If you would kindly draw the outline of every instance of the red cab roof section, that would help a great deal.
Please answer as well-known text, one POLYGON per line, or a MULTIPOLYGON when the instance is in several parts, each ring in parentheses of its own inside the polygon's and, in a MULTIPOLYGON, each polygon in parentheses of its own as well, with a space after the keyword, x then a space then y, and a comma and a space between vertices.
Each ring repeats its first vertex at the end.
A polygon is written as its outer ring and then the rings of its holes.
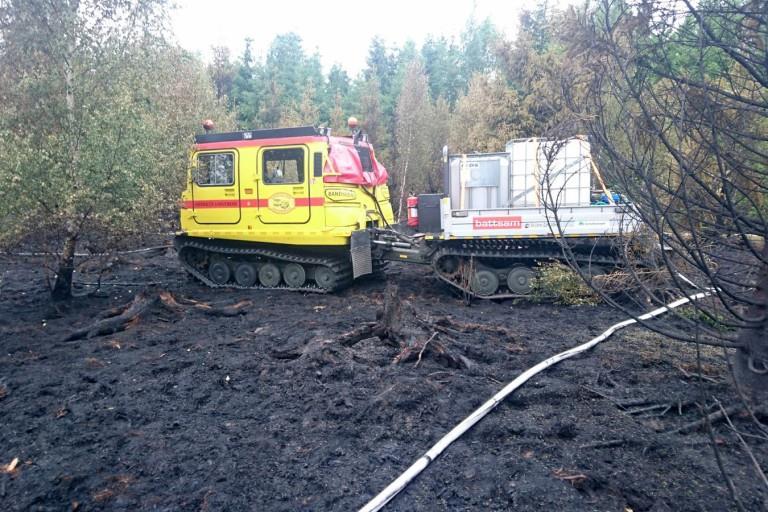
POLYGON ((324 170, 324 183, 344 183, 367 186, 386 185, 388 174, 386 168, 377 161, 373 148, 368 142, 358 142, 355 146, 351 138, 339 137, 329 137, 329 155, 324 170))

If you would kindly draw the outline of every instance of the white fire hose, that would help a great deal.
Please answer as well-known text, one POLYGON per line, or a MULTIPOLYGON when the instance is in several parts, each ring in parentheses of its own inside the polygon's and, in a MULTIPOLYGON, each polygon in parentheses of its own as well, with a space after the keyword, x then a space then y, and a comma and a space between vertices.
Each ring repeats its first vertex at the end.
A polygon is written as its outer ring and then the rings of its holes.
POLYGON ((639 320, 648 320, 687 303, 709 296, 712 292, 701 292, 675 301, 667 305, 644 314, 637 319, 629 319, 613 325, 600 335, 585 343, 544 360, 520 375, 467 417, 455 427, 403 473, 376 496, 361 508, 359 512, 372 512, 380 510, 399 493, 451 444, 471 428, 489 413, 509 395, 532 377, 549 367, 580 353, 587 351, 619 330, 635 323, 639 320))

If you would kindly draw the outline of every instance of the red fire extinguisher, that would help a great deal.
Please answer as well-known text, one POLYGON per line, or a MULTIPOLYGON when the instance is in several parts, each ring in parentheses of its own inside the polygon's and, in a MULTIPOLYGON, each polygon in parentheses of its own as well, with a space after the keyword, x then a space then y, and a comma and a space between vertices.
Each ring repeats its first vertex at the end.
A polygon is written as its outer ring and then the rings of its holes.
POLYGON ((407 225, 410 227, 418 227, 418 197, 414 196, 409 196, 407 199, 407 225))

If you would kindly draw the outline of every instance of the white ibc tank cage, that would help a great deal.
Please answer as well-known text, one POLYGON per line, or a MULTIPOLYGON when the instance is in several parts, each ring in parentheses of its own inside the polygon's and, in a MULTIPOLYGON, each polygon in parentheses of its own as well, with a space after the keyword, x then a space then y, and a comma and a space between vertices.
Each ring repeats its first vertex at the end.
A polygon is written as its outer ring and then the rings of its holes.
POLYGON ((449 159, 449 178, 452 209, 469 210, 555 206, 590 206, 592 162, 589 143, 580 137, 563 140, 554 140, 535 138, 509 140, 506 146, 506 152, 499 153, 452 155, 449 159))
POLYGON ((510 163, 509 194, 508 207, 540 207, 545 205, 560 206, 588 206, 590 202, 592 165, 589 142, 577 137, 565 140, 553 140, 537 138, 515 139, 508 142, 506 148, 510 163))

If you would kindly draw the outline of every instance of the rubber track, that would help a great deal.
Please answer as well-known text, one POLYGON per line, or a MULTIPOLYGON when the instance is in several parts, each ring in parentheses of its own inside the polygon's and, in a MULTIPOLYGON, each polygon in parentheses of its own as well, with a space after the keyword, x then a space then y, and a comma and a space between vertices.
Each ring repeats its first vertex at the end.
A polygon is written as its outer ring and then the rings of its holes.
MULTIPOLYGON (((530 295, 514 294, 509 293, 485 296, 476 294, 470 288, 465 288, 455 281, 444 275, 437 269, 437 263, 440 258, 447 256, 456 256, 466 258, 495 258, 513 260, 547 260, 566 261, 559 244, 551 242, 538 242, 511 240, 492 240, 471 240, 459 243, 451 247, 444 247, 435 252, 432 258, 432 267, 435 274, 444 282, 473 298, 489 300, 496 299, 519 298, 530 297, 530 295)), ((604 264, 615 265, 620 262, 620 258, 598 254, 587 254, 574 252, 575 259, 580 263, 604 264)), ((593 238, 592 240, 590 245, 594 244, 593 238)))
POLYGON ((345 261, 341 258, 301 256, 294 254, 268 249, 252 247, 234 247, 218 245, 211 242, 195 240, 191 238, 177 238, 175 244, 183 268, 201 282, 212 288, 223 288, 294 291, 324 294, 334 292, 347 286, 352 283, 352 274, 351 263, 345 261), (239 255, 258 255, 274 261, 291 262, 306 265, 324 265, 330 267, 337 276, 337 281, 333 288, 325 289, 313 284, 300 287, 291 287, 284 284, 274 287, 266 287, 258 284, 251 287, 245 287, 233 282, 225 284, 218 284, 213 282, 203 273, 188 263, 181 255, 184 248, 192 248, 202 250, 212 254, 239 255))

